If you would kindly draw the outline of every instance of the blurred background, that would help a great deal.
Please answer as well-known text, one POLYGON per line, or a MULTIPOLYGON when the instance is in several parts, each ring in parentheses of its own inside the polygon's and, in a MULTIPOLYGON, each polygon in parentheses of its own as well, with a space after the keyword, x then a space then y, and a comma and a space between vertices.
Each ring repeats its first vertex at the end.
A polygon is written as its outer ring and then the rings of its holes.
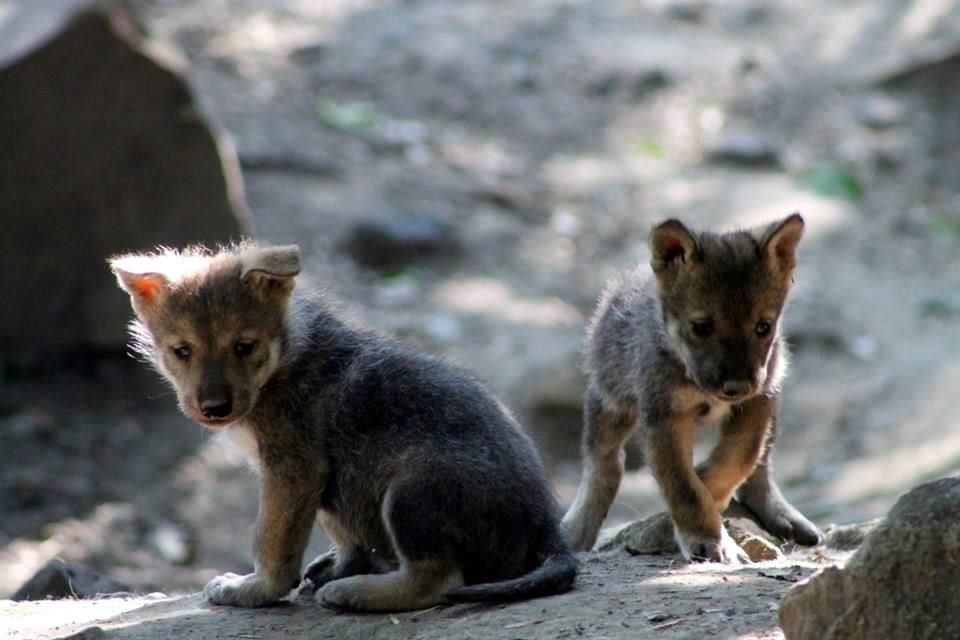
MULTIPOLYGON (((578 442, 583 381, 578 362, 585 323, 607 278, 648 258, 646 239, 651 223, 675 216, 694 226, 723 229, 766 222, 799 209, 808 221, 787 326, 794 353, 775 458, 775 472, 790 500, 819 524, 855 522, 881 515, 911 485, 957 472, 960 459, 960 89, 960 3, 947 0, 648 0, 458 0, 132 0, 113 2, 0 0, 0 405, 0 598, 7 597, 49 559, 60 558, 105 572, 139 591, 192 592, 217 573, 249 569, 257 486, 239 451, 180 416, 172 393, 124 348, 128 303, 104 262, 112 253, 242 238, 301 245, 309 282, 330 292, 359 320, 476 371, 513 408, 540 446, 562 504, 570 502, 579 478, 578 442)), ((633 469, 624 481, 610 524, 648 515, 663 508, 649 471, 633 469)))

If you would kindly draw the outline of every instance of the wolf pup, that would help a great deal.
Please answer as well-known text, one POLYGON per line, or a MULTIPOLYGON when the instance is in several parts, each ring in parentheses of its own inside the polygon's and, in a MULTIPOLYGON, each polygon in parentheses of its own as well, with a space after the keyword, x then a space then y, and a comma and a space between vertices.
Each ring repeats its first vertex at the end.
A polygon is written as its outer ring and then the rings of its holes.
POLYGON ((301 560, 316 516, 335 546, 305 571, 321 604, 343 610, 388 611, 417 609, 448 602, 505 601, 556 594, 573 587, 577 563, 560 531, 557 507, 537 451, 505 407, 467 372, 371 332, 353 328, 333 314, 323 301, 294 286, 300 265, 299 248, 244 245, 214 253, 198 249, 116 257, 110 263, 121 287, 129 293, 137 319, 131 326, 135 346, 174 385, 182 412, 201 425, 230 433, 245 445, 259 473, 261 492, 255 542, 255 572, 248 575, 224 574, 207 583, 203 593, 212 603, 252 607, 278 602, 301 582, 301 560))
POLYGON ((685 559, 736 562, 745 557, 723 527, 721 515, 734 493, 771 533, 809 546, 817 543, 820 535, 816 527, 784 499, 771 474, 771 453, 776 431, 779 390, 787 369, 787 349, 780 331, 781 314, 794 272, 796 251, 805 223, 798 213, 767 226, 721 234, 692 232, 676 219, 655 226, 650 237, 652 278, 641 268, 608 285, 589 326, 586 351, 587 390, 582 441, 583 476, 574 501, 564 518, 563 528, 574 549, 590 550, 622 480, 625 441, 640 426, 642 448, 667 503, 679 547, 685 559), (706 460, 694 467, 692 451, 695 426, 717 423, 722 431, 718 444, 706 460))

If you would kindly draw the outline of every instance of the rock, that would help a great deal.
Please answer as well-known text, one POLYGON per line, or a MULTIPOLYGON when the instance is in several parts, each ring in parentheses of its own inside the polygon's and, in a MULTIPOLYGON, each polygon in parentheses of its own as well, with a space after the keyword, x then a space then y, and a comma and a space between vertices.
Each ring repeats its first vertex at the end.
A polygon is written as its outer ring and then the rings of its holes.
POLYGON ((826 548, 838 550, 850 550, 855 549, 861 545, 869 534, 881 523, 882 519, 878 518, 866 522, 847 525, 829 525, 824 529, 822 544, 826 548))
POLYGON ((318 41, 299 46, 292 49, 287 57, 293 62, 306 65, 318 63, 330 54, 330 45, 326 42, 318 41))
POLYGON ((184 527, 171 523, 161 523, 150 533, 149 540, 151 545, 163 559, 172 564, 179 565, 188 565, 193 559, 195 554, 192 536, 184 527))
POLYGON ((673 536, 673 525, 668 513, 662 512, 631 523, 618 529, 612 538, 602 534, 597 546, 597 550, 606 551, 622 547, 629 553, 633 555, 652 554, 671 554, 680 553, 673 536))
POLYGON ((40 363, 47 357, 93 349, 122 349, 130 307, 104 262, 109 255, 157 246, 228 241, 241 235, 246 212, 236 158, 198 113, 184 78, 155 52, 159 48, 136 30, 119 9, 88 9, 59 15, 59 27, 27 43, 15 37, 13 54, 7 32, 17 26, 50 18, 48 9, 64 3, 16 3, 0 14, 0 62, 0 147, 7 150, 0 173, 0 210, 4 231, 0 235, 0 295, 6 310, 0 317, 0 351, 15 362, 40 363))
POLYGON ((879 638, 909 638, 916 640, 960 637, 960 618, 956 614, 956 603, 960 601, 960 494, 960 478, 949 478, 921 485, 902 497, 843 567, 830 567, 791 588, 783 598, 779 612, 779 621, 788 640, 851 640, 879 638))
POLYGON ((103 628, 98 626, 92 626, 75 633, 61 639, 64 640, 100 640, 107 637, 107 635, 103 628))
POLYGON ((65 563, 59 560, 51 560, 32 577, 18 589, 11 599, 17 601, 71 598, 92 598, 107 594, 130 591, 129 587, 86 567, 65 563))
POLYGON ((670 75, 662 69, 655 68, 642 71, 637 74, 630 84, 631 93, 634 97, 639 98, 650 92, 656 91, 670 86, 672 81, 670 75))
POLYGON ((345 249, 356 262, 365 266, 381 269, 398 268, 425 258, 453 254, 457 249, 459 244, 450 223, 432 214, 407 215, 395 213, 372 217, 358 221, 349 233, 345 242, 345 249))
POLYGON ((622 88, 626 89, 632 97, 639 98, 670 85, 671 81, 670 76, 663 70, 659 68, 650 68, 632 72, 625 70, 614 71, 589 80, 585 87, 586 93, 593 96, 604 97, 615 94, 622 88))
POLYGON ((731 536, 737 544, 753 562, 759 562, 783 559, 783 554, 778 545, 784 543, 762 530, 755 522, 746 517, 742 517, 734 519, 727 517, 725 524, 731 536))
POLYGON ((905 111, 903 104, 897 100, 881 93, 870 93, 857 97, 852 104, 852 112, 857 121, 869 128, 879 130, 893 127, 903 122, 905 111))
POLYGON ((711 162, 732 164, 751 167, 778 168, 781 164, 778 150, 772 141, 765 135, 757 132, 743 131, 728 131, 721 134, 705 148, 706 159, 711 162))
POLYGON ((762 537, 744 532, 728 525, 731 535, 737 544, 746 554, 750 561, 757 562, 775 561, 783 558, 783 554, 775 544, 762 537))
POLYGON ((674 0, 664 5, 664 12, 667 17, 680 21, 696 23, 703 21, 706 10, 706 3, 702 0, 674 0))
MULTIPOLYGON (((597 548, 602 551, 610 550, 622 547, 628 552, 634 555, 649 554, 678 554, 679 550, 674 537, 673 523, 668 513, 662 512, 642 520, 631 523, 610 534, 603 535, 597 548)), ((724 515, 724 525, 731 536, 747 554, 751 561, 756 562, 779 559, 783 557, 779 547, 784 542, 764 531, 747 510, 734 500, 724 515)))

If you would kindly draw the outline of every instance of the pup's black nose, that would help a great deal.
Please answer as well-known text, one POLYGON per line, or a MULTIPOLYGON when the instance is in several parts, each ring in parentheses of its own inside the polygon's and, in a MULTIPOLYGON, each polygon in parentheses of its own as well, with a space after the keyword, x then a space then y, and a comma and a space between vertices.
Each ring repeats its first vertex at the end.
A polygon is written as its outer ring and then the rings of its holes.
POLYGON ((219 398, 206 400, 202 402, 200 407, 202 415, 206 418, 211 419, 217 419, 226 417, 230 415, 232 411, 232 402, 228 399, 219 398))
POLYGON ((747 381, 728 380, 723 382, 721 389, 724 395, 730 398, 738 398, 746 395, 751 390, 751 383, 747 381))

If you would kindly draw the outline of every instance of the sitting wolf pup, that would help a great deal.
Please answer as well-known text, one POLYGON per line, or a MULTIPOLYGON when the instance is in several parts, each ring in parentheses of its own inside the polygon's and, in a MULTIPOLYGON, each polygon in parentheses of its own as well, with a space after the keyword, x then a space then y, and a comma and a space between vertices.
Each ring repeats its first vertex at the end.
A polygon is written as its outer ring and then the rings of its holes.
POLYGON ((138 320, 131 325, 135 345, 175 387, 182 412, 205 427, 227 430, 245 445, 260 475, 261 491, 255 543, 255 572, 248 575, 225 574, 208 582, 203 593, 212 603, 252 607, 278 602, 300 583, 301 559, 316 517, 336 546, 306 569, 320 604, 346 610, 379 611, 411 610, 448 602, 513 600, 559 593, 571 588, 578 568, 560 530, 556 505, 537 451, 503 405, 469 374, 442 361, 341 321, 317 298, 294 287, 300 264, 298 247, 242 246, 213 253, 198 249, 116 257, 110 261, 121 287, 129 293, 138 320))
POLYGON ((652 278, 640 270, 626 274, 607 288, 588 329, 586 364, 588 378, 582 446, 583 476, 576 497, 562 524, 574 549, 591 549, 618 489, 623 473, 624 443, 637 427, 641 427, 642 448, 668 506, 679 547, 685 559, 736 562, 745 557, 723 527, 721 515, 734 493, 771 533, 809 546, 819 541, 819 530, 785 500, 772 477, 770 457, 776 430, 779 390, 787 369, 787 349, 780 332, 781 312, 792 281, 796 248, 805 226, 799 213, 765 227, 722 234, 692 232, 674 219, 654 227, 650 238, 652 278), (720 441, 707 459, 694 467, 692 450, 695 426, 706 423, 720 425, 720 441))

